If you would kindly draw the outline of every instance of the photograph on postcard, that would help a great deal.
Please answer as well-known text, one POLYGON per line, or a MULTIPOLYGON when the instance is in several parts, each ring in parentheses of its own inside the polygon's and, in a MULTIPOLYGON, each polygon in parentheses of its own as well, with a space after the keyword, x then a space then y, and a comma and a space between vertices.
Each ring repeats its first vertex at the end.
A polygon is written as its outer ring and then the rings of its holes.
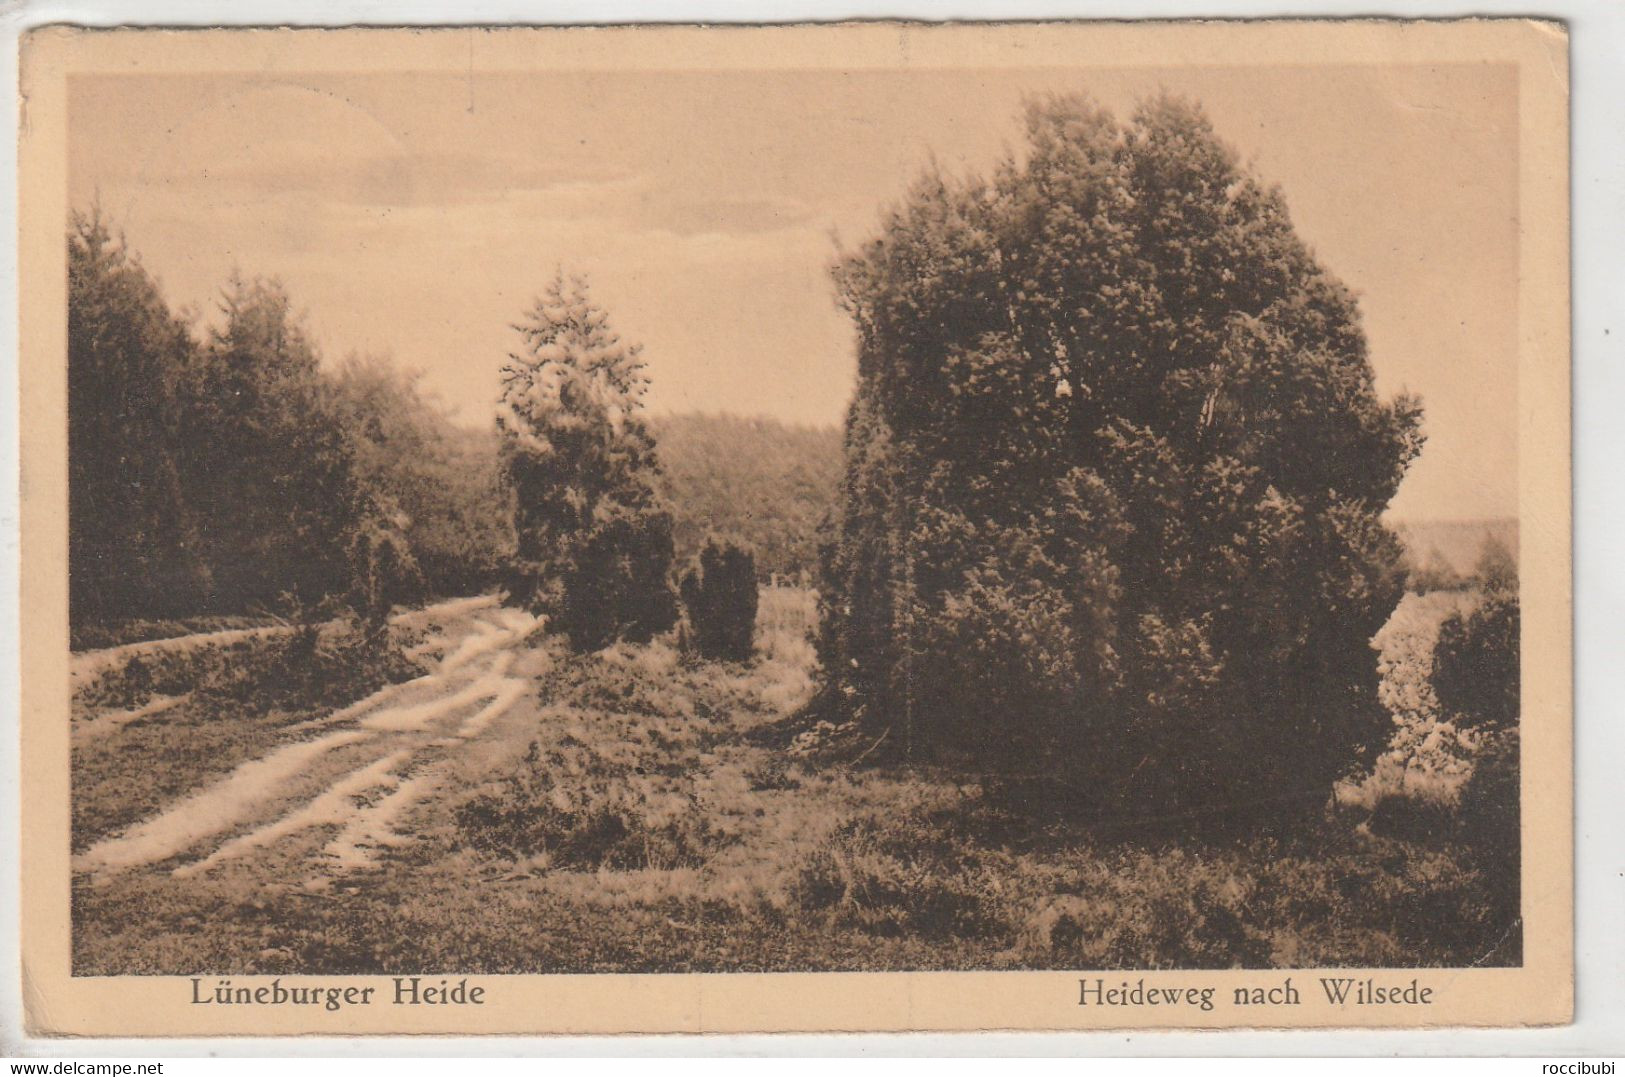
MULTIPOLYGON (((1568 833, 1529 816, 1532 795, 1567 804, 1568 626, 1548 613, 1568 601, 1566 408, 1538 442, 1526 421, 1566 379, 1566 353, 1530 355, 1528 233, 1567 217, 1529 218, 1526 65, 1504 50, 1443 60, 1404 47, 1203 62, 1182 45, 1161 62, 1009 58, 998 35, 1071 41, 1078 26, 671 30, 756 62, 648 64, 650 30, 600 33, 590 51, 626 62, 570 65, 571 31, 533 31, 561 62, 454 62, 503 36, 445 30, 444 64, 415 63, 404 31, 349 32, 407 50, 401 64, 310 65, 294 33, 56 32, 53 55, 130 59, 60 68, 58 199, 25 204, 25 228, 55 229, 60 354, 24 357, 52 369, 60 424, 24 438, 59 454, 59 558, 63 628, 55 722, 62 777, 68 978, 184 977, 192 1010, 248 1001, 272 978, 294 1008, 326 1009, 328 977, 383 977, 381 992, 488 992, 479 977, 634 974, 1060 972, 1079 1020, 1154 1002, 1146 971, 1319 970, 1219 992, 1237 1023, 1277 1023, 1301 994, 1355 1022, 1415 1022, 1437 985, 1400 970, 1528 970, 1531 836, 1568 833), (841 63, 840 41, 895 39, 894 62, 841 63), (1521 606, 1546 610, 1538 667, 1521 606), (1524 687, 1538 675, 1546 703, 1535 728, 1524 687)), ((1199 1024, 1210 1006, 1193 990, 1158 1019, 1199 1024)), ((1503 38, 1546 43, 1552 29, 1519 22, 1503 38)))

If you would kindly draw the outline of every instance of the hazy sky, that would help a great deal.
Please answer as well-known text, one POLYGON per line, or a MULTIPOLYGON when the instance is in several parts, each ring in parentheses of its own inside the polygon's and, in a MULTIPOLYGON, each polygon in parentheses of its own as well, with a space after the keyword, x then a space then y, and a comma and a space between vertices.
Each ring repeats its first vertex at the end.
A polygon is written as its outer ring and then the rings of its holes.
POLYGON ((655 411, 726 410, 818 423, 839 423, 853 387, 852 335, 828 284, 837 240, 857 244, 932 154, 948 171, 983 170, 1018 138, 1021 95, 1051 89, 1088 91, 1123 115, 1138 97, 1162 87, 1201 99, 1218 129, 1266 179, 1281 182, 1300 233, 1360 296, 1380 389, 1423 394, 1429 443, 1393 508, 1409 517, 1510 515, 1516 512, 1517 115, 1513 68, 1461 66, 876 72, 671 72, 257 77, 253 75, 77 77, 70 102, 70 198, 80 208, 98 197, 163 284, 170 303, 208 311, 231 268, 283 278, 330 360, 352 350, 386 352, 415 369, 462 422, 487 422, 516 319, 559 265, 585 272, 622 335, 645 343, 655 411))

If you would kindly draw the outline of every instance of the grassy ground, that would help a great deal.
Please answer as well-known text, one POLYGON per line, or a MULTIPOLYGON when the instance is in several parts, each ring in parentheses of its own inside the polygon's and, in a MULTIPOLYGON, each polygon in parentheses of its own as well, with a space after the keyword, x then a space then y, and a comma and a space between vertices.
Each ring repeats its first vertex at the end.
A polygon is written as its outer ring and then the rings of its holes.
MULTIPOLYGON (((667 642, 576 657, 552 652, 531 696, 444 764, 436 794, 419 800, 401 825, 413 839, 329 887, 301 884, 298 866, 319 834, 179 881, 162 864, 104 881, 76 878, 73 899, 76 973, 491 972, 1466 965, 1517 961, 1517 934, 1494 922, 1481 875, 1449 841, 1372 836, 1356 809, 1322 819, 1295 838, 1215 841, 1107 838, 1076 824, 1018 813, 978 784, 913 767, 829 761, 815 732, 791 743, 761 733, 800 706, 811 690, 810 599, 791 591, 764 597, 762 653, 753 665, 686 664, 667 642)), ((230 723, 247 737, 267 735, 251 720, 230 723)))

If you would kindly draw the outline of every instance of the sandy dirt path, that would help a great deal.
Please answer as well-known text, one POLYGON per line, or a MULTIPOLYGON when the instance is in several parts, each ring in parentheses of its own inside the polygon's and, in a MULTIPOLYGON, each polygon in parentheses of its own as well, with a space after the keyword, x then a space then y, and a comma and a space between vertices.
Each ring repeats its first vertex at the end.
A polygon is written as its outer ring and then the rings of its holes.
POLYGON ((166 871, 181 879, 257 858, 277 856, 277 872, 288 872, 287 847, 298 846, 296 870, 315 889, 345 874, 369 867, 379 851, 409 839, 397 829, 403 814, 417 802, 435 794, 450 757, 468 748, 525 695, 550 662, 547 651, 531 646, 539 621, 525 612, 497 607, 494 598, 464 599, 404 615, 396 620, 429 633, 414 651, 429 670, 421 677, 385 688, 349 706, 299 727, 302 737, 243 764, 218 781, 85 850, 74 859, 74 869, 100 882, 137 867, 166 871))
MULTIPOLYGON (((242 629, 232 629, 149 640, 106 648, 72 652, 70 656, 70 678, 76 689, 135 657, 145 658, 171 653, 183 653, 207 646, 226 647, 245 640, 289 635, 295 628, 285 624, 242 629)), ((450 600, 426 607, 401 613, 391 618, 392 622, 403 627, 421 627, 445 619, 458 617, 496 605, 496 598, 490 594, 450 600)))

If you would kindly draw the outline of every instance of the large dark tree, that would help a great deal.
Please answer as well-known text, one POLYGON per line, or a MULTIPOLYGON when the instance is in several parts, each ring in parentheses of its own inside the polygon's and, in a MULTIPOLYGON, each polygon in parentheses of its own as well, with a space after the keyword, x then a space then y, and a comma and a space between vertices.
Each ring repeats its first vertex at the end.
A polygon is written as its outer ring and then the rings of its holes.
POLYGON ((1143 103, 1126 125, 1079 97, 1034 102, 1026 114, 1027 147, 983 180, 924 176, 871 240, 835 270, 841 296, 859 331, 859 386, 849 414, 841 521, 825 556, 823 662, 829 680, 822 702, 858 717, 905 748, 993 771, 1047 775, 1107 810, 1152 804, 1165 811, 1272 807, 1284 799, 1326 796, 1334 778, 1388 739, 1370 640, 1401 594, 1400 544, 1378 519, 1420 446, 1418 403, 1377 397, 1355 300, 1295 235, 1281 194, 1241 168, 1196 106, 1165 96, 1143 103))
POLYGON ((186 323, 171 314, 150 275, 95 211, 72 216, 68 239, 68 407, 70 611, 74 622, 174 614, 196 603, 204 583, 173 452, 182 415, 176 392, 195 351, 186 323))
POLYGON ((677 607, 669 576, 673 557, 672 520, 653 486, 658 467, 654 443, 640 414, 646 382, 639 346, 626 344, 609 326, 607 315, 588 296, 585 281, 559 274, 516 327, 523 344, 503 368, 503 390, 497 411, 504 473, 513 491, 516 570, 510 591, 543 614, 581 650, 593 650, 619 639, 645 641, 676 623, 677 607))
POLYGON ((276 603, 286 594, 305 606, 349 592, 352 579, 352 537, 366 517, 368 500, 357 484, 350 444, 343 431, 333 385, 321 375, 318 353, 293 311, 286 291, 278 281, 233 279, 221 295, 221 326, 212 329, 183 385, 185 432, 178 448, 184 486, 198 521, 202 546, 213 573, 213 606, 230 611, 276 603))

